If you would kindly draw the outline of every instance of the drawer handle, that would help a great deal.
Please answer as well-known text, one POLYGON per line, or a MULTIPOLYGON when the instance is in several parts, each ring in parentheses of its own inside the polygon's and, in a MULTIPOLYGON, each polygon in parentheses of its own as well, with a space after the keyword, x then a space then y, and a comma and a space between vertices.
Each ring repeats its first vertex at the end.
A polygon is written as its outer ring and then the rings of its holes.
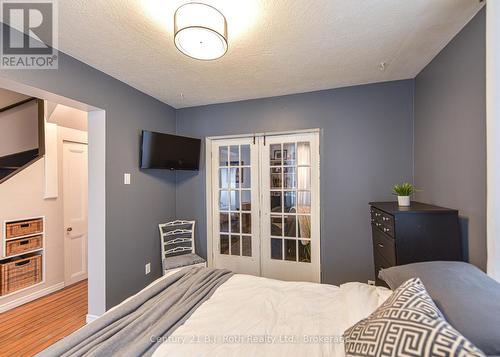
POLYGON ((20 224, 20 227, 23 228, 27 228, 31 225, 28 223, 23 223, 25 224, 20 224))
POLYGON ((383 228, 384 232, 388 232, 391 230, 388 228, 384 228, 384 230, 383 228))
POLYGON ((375 213, 375 216, 378 217, 382 214, 379 213, 375 213))
POLYGON ((389 221, 389 218, 387 217, 383 217, 383 219, 382 217, 383 221, 389 221))
POLYGON ((30 263, 31 261, 32 260, 28 260, 26 261, 15 263, 15 266, 22 266, 30 263))
POLYGON ((384 244, 380 243, 378 243, 378 247, 383 248, 384 248, 384 244))
POLYGON ((25 245, 29 243, 29 240, 22 240, 24 241, 20 241, 19 244, 20 245, 25 245))

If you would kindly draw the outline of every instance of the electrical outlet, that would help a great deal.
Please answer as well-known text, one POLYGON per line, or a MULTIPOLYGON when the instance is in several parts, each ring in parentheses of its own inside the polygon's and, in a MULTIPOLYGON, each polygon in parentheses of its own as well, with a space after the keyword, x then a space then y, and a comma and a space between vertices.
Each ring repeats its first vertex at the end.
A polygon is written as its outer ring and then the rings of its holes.
POLYGON ((146 275, 150 273, 151 271, 151 263, 147 263, 145 266, 145 273, 146 275))
POLYGON ((374 286, 375 285, 375 281, 371 280, 367 280, 369 281, 367 282, 369 286, 370 285, 374 286))
POLYGON ((131 174, 129 173, 124 173, 124 184, 126 185, 130 185, 131 183, 131 174))

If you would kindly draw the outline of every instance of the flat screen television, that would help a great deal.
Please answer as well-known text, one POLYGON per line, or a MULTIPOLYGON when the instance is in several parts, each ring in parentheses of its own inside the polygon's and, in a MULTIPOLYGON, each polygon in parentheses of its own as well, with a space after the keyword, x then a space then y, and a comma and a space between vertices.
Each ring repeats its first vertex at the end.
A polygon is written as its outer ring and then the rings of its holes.
POLYGON ((141 155, 141 169, 159 169, 182 170, 199 170, 200 151, 201 141, 200 139, 193 138, 142 130, 141 155))

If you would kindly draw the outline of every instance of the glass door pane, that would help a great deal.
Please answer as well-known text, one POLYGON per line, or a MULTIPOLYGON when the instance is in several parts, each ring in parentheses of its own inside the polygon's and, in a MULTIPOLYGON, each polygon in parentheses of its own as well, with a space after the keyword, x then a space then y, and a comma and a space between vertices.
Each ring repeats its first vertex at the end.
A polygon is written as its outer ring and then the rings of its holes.
POLYGON ((252 190, 251 181, 252 163, 249 144, 241 145, 223 145, 218 147, 219 167, 218 171, 219 193, 220 245, 226 247, 228 243, 228 235, 232 236, 229 243, 230 249, 220 249, 220 254, 251 257, 251 233, 252 229, 251 210, 251 194, 252 190), (241 244, 242 238, 245 238, 245 245, 241 244))
POLYGON ((311 263, 310 244, 311 236, 310 232, 311 212, 310 208, 311 186, 311 160, 310 142, 285 142, 278 144, 270 144, 270 150, 269 165, 271 169, 271 180, 269 193, 271 205, 271 246, 270 259, 283 260, 306 263, 311 263), (277 254, 273 252, 278 246, 283 248, 282 254, 277 254), (282 222, 283 229, 275 227, 277 221, 282 222), (282 240, 278 245, 277 240, 282 240))

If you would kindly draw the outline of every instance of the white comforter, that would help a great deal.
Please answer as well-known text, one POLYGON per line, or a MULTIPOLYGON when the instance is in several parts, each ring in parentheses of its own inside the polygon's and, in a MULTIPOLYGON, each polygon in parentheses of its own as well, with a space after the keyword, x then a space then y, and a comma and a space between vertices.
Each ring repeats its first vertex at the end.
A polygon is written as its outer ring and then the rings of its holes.
POLYGON ((298 282, 287 282, 245 275, 234 275, 216 291, 212 297, 201 305, 186 322, 175 331, 155 352, 154 357, 167 356, 287 356, 345 356, 341 336, 346 329, 372 312, 390 295, 390 290, 359 283, 350 283, 337 286, 298 282))

